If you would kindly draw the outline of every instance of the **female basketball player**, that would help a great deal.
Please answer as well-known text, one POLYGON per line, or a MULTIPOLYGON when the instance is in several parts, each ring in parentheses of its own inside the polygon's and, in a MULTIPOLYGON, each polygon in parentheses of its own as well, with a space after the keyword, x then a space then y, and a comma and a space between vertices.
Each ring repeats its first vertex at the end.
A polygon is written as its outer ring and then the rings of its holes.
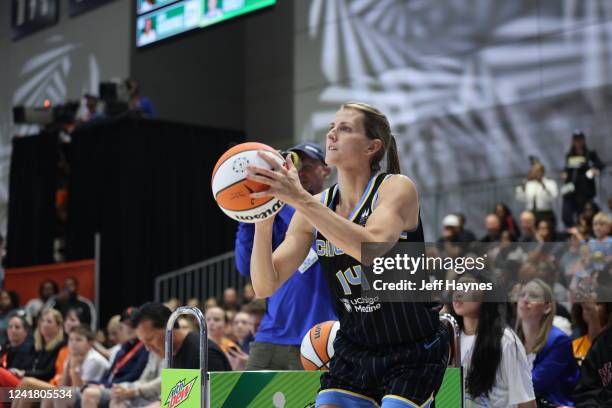
POLYGON ((379 302, 377 298, 361 296, 361 244, 368 242, 424 241, 420 223, 418 196, 414 183, 400 173, 396 144, 386 117, 375 108, 361 103, 348 103, 341 106, 329 128, 326 140, 326 163, 337 167, 339 183, 313 197, 301 187, 296 169, 288 157, 284 169, 262 154, 273 170, 249 167, 249 179, 270 185, 269 190, 250 195, 254 197, 275 196, 296 209, 284 241, 272 254, 272 218, 256 224, 251 266, 253 287, 258 297, 268 297, 297 269, 309 252, 314 238, 316 251, 329 284, 337 297, 335 304, 341 327, 334 344, 335 354, 329 372, 322 375, 321 390, 317 398, 317 407, 372 407, 381 402, 383 407, 429 407, 434 393, 440 385, 446 365, 448 342, 446 334, 439 325, 438 309, 430 303, 379 302), (386 152, 388 165, 387 174, 378 172, 386 152))

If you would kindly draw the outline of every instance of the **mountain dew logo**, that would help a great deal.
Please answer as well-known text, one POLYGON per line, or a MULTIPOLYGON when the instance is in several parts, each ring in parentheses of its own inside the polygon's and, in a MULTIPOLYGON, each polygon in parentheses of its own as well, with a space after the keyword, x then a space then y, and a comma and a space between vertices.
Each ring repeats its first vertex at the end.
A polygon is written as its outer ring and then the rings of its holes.
POLYGON ((176 407, 189 398, 192 389, 198 377, 194 377, 190 382, 185 383, 185 379, 178 381, 171 389, 165 403, 164 402, 164 407, 172 408, 176 407))

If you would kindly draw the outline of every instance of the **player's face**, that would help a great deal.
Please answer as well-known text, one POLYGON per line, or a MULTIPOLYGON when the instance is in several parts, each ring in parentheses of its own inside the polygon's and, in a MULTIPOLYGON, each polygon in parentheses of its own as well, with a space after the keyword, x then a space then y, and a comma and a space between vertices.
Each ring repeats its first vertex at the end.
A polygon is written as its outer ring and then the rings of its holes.
POLYGON ((326 138, 326 161, 328 165, 351 167, 357 167, 362 165, 365 161, 369 161, 372 153, 368 153, 368 148, 371 147, 373 140, 368 138, 365 133, 365 129, 363 123, 363 114, 355 109, 340 109, 336 114, 334 120, 330 125, 326 138))

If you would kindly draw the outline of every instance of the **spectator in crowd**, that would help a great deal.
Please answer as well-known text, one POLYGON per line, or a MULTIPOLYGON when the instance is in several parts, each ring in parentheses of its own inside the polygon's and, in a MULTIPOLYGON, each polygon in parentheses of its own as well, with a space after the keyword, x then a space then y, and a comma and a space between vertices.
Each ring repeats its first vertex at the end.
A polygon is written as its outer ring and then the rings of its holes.
POLYGON ((34 353, 32 366, 24 370, 14 370, 11 372, 0 368, 0 386, 5 387, 16 387, 24 377, 33 377, 45 381, 49 381, 55 374, 55 363, 60 349, 66 344, 62 328, 63 320, 61 313, 54 309, 45 309, 42 314, 38 324, 38 328, 35 332, 34 337, 34 353))
POLYGON ((231 339, 232 337, 232 332, 233 330, 232 323, 237 312, 236 312, 232 310, 227 310, 229 311, 225 311, 225 319, 226 323, 224 332, 226 337, 231 339))
POLYGON ((144 345, 136 336, 133 319, 136 317, 137 309, 130 307, 125 310, 121 316, 121 326, 118 336, 118 340, 120 344, 120 350, 111 361, 111 366, 104 374, 99 383, 91 383, 83 388, 81 392, 77 393, 77 398, 82 401, 81 405, 86 406, 96 406, 109 407, 111 396, 111 389, 114 384, 119 384, 125 382, 131 383, 139 379, 143 372, 149 360, 149 354, 144 345))
POLYGON ((224 310, 219 307, 213 307, 208 309, 207 309, 205 314, 208 334, 208 337, 218 345, 221 350, 226 353, 230 347, 237 347, 236 343, 227 337, 226 336, 226 332, 227 318, 224 310))
POLYGON ((3 261, 6 254, 5 246, 5 242, 4 238, 2 234, 0 234, 0 289, 4 288, 5 273, 3 264, 5 263, 3 261))
POLYGON ((83 97, 81 105, 75 119, 77 124, 77 125, 86 123, 95 120, 100 119, 104 117, 103 112, 99 108, 100 99, 93 94, 86 93, 83 97))
POLYGON ((579 303, 575 303, 572 311, 574 315, 575 325, 581 335, 572 341, 572 345, 574 356, 580 364, 585 358, 594 341, 601 333, 603 329, 608 323, 608 318, 611 311, 609 308, 612 304, 607 303, 597 302, 592 298, 579 303))
POLYGON ((494 212, 498 217, 500 221, 501 231, 508 231, 511 235, 513 240, 517 240, 520 235, 520 232, 517 224, 513 216, 511 211, 507 205, 499 201, 494 208, 494 212))
POLYGON ((246 283, 243 288, 243 304, 247 304, 253 300, 254 300, 255 296, 255 294, 251 283, 246 283))
POLYGON ((31 299, 25 306, 25 310, 28 316, 29 321, 34 328, 36 325, 36 321, 45 304, 54 296, 55 296, 59 293, 59 289, 58 285, 55 281, 51 280, 45 280, 40 284, 39 289, 39 297, 31 299))
MULTIPOLYGON (((524 347, 514 331, 507 326, 505 315, 505 305, 495 301, 495 296, 490 292, 454 292, 451 312, 457 320, 461 329, 461 359, 466 377, 466 400, 477 406, 488 407, 503 407, 536 408, 535 399, 531 378, 531 370, 524 347)), ((465 275, 460 278, 460 282, 469 282, 486 283, 491 282, 487 278, 465 275)))
POLYGON ((250 315, 253 323, 253 333, 258 333, 260 324, 267 312, 267 303, 265 299, 254 299, 249 303, 243 306, 242 310, 250 315))
MULTIPOLYGON (((91 382, 99 382, 109 367, 109 363, 93 346, 95 339, 93 332, 86 326, 77 326, 70 331, 68 344, 69 348, 69 356, 58 385, 63 388, 72 388, 72 393, 75 394, 79 391, 81 387, 91 382)), ((62 407, 74 406, 72 399, 62 399, 54 400, 47 399, 43 401, 43 408, 51 406, 62 407)))
POLYGON ((12 291, 4 290, 0 290, 0 344, 5 344, 7 341, 7 329, 9 320, 12 315, 12 312, 19 308, 19 298, 16 292, 12 291))
POLYGON ((227 311, 233 311, 235 312, 239 310, 238 297, 236 289, 232 287, 229 287, 224 290, 223 295, 223 301, 222 308, 227 311))
POLYGON ((33 365, 34 349, 33 339, 31 335, 30 326, 25 317, 25 312, 21 311, 14 311, 10 317, 7 332, 8 342, 2 346, 2 350, 0 354, 0 367, 10 371, 19 370, 27 370, 33 365))
POLYGON ((187 332, 194 332, 198 333, 198 326, 191 315, 182 315, 177 318, 177 321, 179 328, 187 332))
POLYGON ((555 232, 550 222, 545 219, 541 219, 537 224, 537 231, 536 235, 538 242, 545 243, 550 243, 555 241, 555 232))
POLYGON ((595 257, 597 253, 601 253, 599 256, 608 261, 612 259, 612 236, 610 236, 611 228, 611 220, 609 215, 603 212, 598 212, 593 218, 593 233, 594 237, 589 240, 589 247, 590 251, 595 257))
POLYGON ((165 306, 171 310, 172 312, 176 310, 180 305, 181 303, 179 299, 177 298, 170 298, 164 303, 164 307, 165 306))
POLYGON ((532 166, 529 174, 524 184, 516 188, 516 200, 524 202, 526 211, 530 211, 535 215, 536 223, 542 220, 547 220, 555 230, 556 222, 556 218, 554 212, 554 202, 558 195, 558 189, 555 181, 545 177, 545 168, 543 164, 539 162, 535 162, 532 166))
POLYGON ((458 235, 459 237, 459 242, 472 243, 477 241, 475 234, 470 230, 465 228, 466 219, 464 214, 460 213, 456 213, 457 217, 458 217, 460 222, 458 235))
POLYGON ((525 210, 521 213, 519 219, 522 233, 520 239, 517 241, 524 243, 533 242, 537 242, 536 233, 536 218, 533 212, 525 210))
MULTIPOLYGON (((134 320, 138 337, 149 351, 158 354, 161 358, 165 357, 164 341, 166 324, 171 314, 170 310, 162 304, 154 303, 147 303, 140 308, 134 320)), ((194 356, 199 356, 199 334, 196 332, 186 332, 176 327, 173 331, 173 367, 180 368, 199 368, 199 359, 194 356)), ((214 342, 208 340, 208 363, 210 371, 229 371, 229 365, 224 354, 214 342)))
POLYGON ((201 308, 200 300, 196 297, 192 297, 194 298, 190 298, 187 302, 187 306, 190 307, 201 308))
POLYGON ((111 406, 115 408, 128 408, 158 406, 161 392, 161 371, 165 366, 165 362, 157 353, 149 352, 147 363, 139 378, 133 382, 123 382, 113 385, 111 389, 111 397, 108 403, 104 400, 105 396, 98 393, 96 388, 88 387, 83 393, 81 406, 84 408, 94 408, 111 406))
POLYGON ((253 333, 253 317, 246 312, 242 311, 236 314, 232 322, 232 340, 236 342, 242 351, 249 354, 249 348, 250 342, 254 340, 253 333))
POLYGON ((218 302, 216 298, 214 297, 209 297, 205 302, 205 310, 207 310, 209 308, 218 306, 218 302))
MULTIPOLYGON (((126 80, 126 85, 129 95, 129 99, 128 106, 130 111, 138 113, 145 117, 153 118, 155 115, 153 103, 149 97, 142 96, 139 82, 132 78, 126 80)), ((152 25, 152 19, 148 18, 145 22, 145 33, 149 36, 149 40, 146 42, 154 41, 155 31, 152 25)), ((140 37, 142 39, 144 35, 140 37)))
MULTIPOLYGON (((574 392, 574 400, 577 407, 591 408, 608 407, 612 406, 612 317, 608 317, 608 324, 603 331, 595 340, 593 345, 590 349, 581 367, 581 378, 574 392)), ((612 306, 608 303, 607 310, 612 312, 612 306)))
POLYGON ((56 296, 50 298, 46 303, 45 308, 53 308, 61 312, 64 317, 69 309, 80 309, 80 314, 83 318, 83 320, 89 322, 93 331, 97 327, 95 306, 94 308, 92 301, 78 294, 78 280, 74 277, 65 278, 63 290, 56 296))
POLYGON ((96 342, 94 346, 102 355, 109 360, 112 361, 115 355, 119 350, 121 346, 119 339, 120 338, 121 322, 121 315, 115 315, 110 318, 106 329, 107 334, 105 342, 96 342))
POLYGON ((443 218, 442 223, 442 235, 438 241, 439 243, 448 242, 453 242, 451 243, 461 242, 459 234, 460 225, 460 221, 459 217, 453 214, 448 214, 443 218))
POLYGON ((523 286, 519 294, 517 316, 517 333, 524 345, 529 359, 532 365, 532 380, 535 393, 538 404, 568 405, 572 407, 572 391, 578 379, 579 373, 573 355, 570 337, 552 324, 555 314, 555 304, 551 288, 543 280, 535 279, 523 286))
MULTIPOLYGON (((246 370, 301 370, 300 347, 303 336, 317 323, 330 320, 337 320, 332 306, 331 295, 324 277, 315 251, 311 249, 301 266, 274 294, 267 299, 267 310, 255 335, 255 340, 250 347, 250 356, 246 370)), ((325 156, 323 150, 315 143, 301 143, 288 150, 298 156, 299 162, 296 166, 302 186, 312 195, 322 192, 323 186, 332 170, 325 164, 325 156)), ((250 276, 250 260, 253 247, 254 224, 240 223, 236 238, 236 265, 239 272, 245 276, 250 276)), ((273 250, 282 242, 295 210, 286 204, 274 219, 272 236, 273 250)))
POLYGON ((485 221, 486 235, 479 241, 484 243, 499 242, 501 235, 502 228, 500 219, 497 214, 489 214, 485 217, 485 221))
POLYGON ((563 197, 563 221, 567 227, 573 227, 576 223, 576 216, 582 212, 586 203, 592 201, 596 195, 595 177, 599 175, 604 166, 596 152, 587 148, 585 134, 581 131, 575 131, 572 136, 572 145, 566 156, 565 163, 565 167, 562 177, 565 183, 562 189, 563 197))

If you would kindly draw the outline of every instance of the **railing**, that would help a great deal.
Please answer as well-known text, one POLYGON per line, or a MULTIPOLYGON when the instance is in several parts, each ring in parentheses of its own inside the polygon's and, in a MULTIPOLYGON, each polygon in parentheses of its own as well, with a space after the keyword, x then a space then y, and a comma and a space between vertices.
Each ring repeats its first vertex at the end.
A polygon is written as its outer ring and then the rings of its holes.
POLYGON ((220 297, 225 288, 232 287, 237 288, 239 297, 242 297, 241 289, 247 281, 236 269, 234 261, 234 252, 229 252, 160 276, 155 279, 155 301, 164 302, 172 298, 177 298, 183 306, 192 298, 196 298, 202 301, 211 297, 220 297))

